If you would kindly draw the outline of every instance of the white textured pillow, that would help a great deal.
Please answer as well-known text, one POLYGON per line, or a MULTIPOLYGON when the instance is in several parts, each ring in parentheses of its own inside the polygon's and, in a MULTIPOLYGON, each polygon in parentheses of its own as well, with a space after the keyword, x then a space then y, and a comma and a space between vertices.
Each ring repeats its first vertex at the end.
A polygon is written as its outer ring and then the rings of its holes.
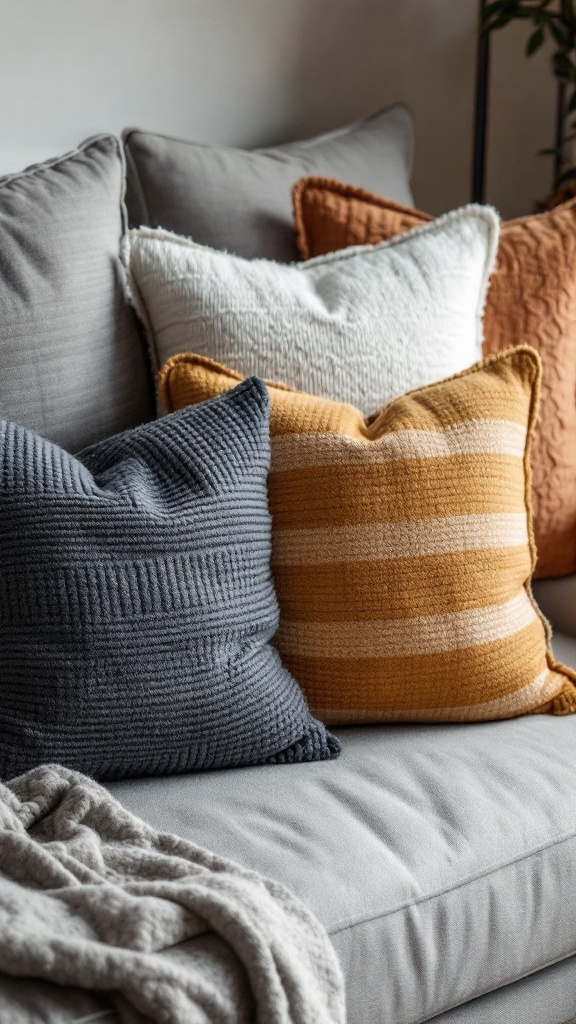
POLYGON ((482 358, 482 316, 489 279, 495 257, 499 231, 498 216, 489 208, 469 205, 383 244, 350 248, 295 265, 284 265, 266 260, 250 260, 211 249, 163 230, 141 228, 129 232, 126 256, 136 308, 147 325, 157 366, 176 353, 190 351, 212 358, 245 376, 254 374, 357 407, 367 414, 408 390, 454 374, 482 358))

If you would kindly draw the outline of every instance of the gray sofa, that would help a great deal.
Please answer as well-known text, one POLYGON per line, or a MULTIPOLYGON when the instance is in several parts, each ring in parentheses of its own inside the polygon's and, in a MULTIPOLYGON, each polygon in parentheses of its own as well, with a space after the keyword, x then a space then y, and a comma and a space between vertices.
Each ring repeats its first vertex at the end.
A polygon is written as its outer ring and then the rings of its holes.
MULTIPOLYGON (((192 777, 118 782, 109 788, 124 805, 160 829, 174 831, 286 883, 314 910, 329 932, 345 974, 350 1024, 411 1024, 432 1020, 443 1024, 562 1024, 576 1017, 576 917, 571 896, 576 884, 576 797, 574 789, 575 717, 530 716, 508 721, 468 725, 432 725, 347 728, 336 731, 344 747, 339 761, 295 766, 282 773, 273 767, 208 773, 192 777)), ((572 602, 573 636, 555 635, 556 656, 576 666, 576 578, 543 585, 542 592, 554 607, 558 590, 565 613, 572 602)))
MULTIPOLYGON (((346 728, 336 731, 344 749, 338 761, 229 770, 111 783, 108 788, 121 803, 160 830, 174 832, 285 883, 308 904, 328 930, 345 975, 349 1024, 560 1024, 576 1021, 576 799, 574 787, 575 717, 528 716, 506 721, 467 725, 423 725, 346 728)), ((0 1020, 10 1022, 9 999, 23 1001, 44 1024, 116 1022, 105 999, 79 992, 62 996, 53 986, 22 981, 0 991, 0 1020)), ((574 633, 555 635, 555 653, 568 664, 576 665, 576 576, 535 587, 545 609, 553 613, 557 601, 574 633)))
MULTIPOLYGON (((575 780, 576 717, 527 716, 513 720, 466 725, 372 726, 337 730, 343 753, 337 761, 216 771, 109 783, 110 792, 126 807, 160 830, 173 832, 286 883, 311 908, 327 928, 345 973, 349 1024, 555 1024, 576 1020, 576 792, 575 780)), ((61 393, 60 358, 75 386, 81 425, 95 434, 109 430, 113 411, 116 430, 144 418, 150 409, 148 392, 131 369, 122 374, 122 389, 112 392, 103 368, 98 392, 93 364, 73 367, 62 347, 49 358, 53 379, 38 371, 39 388, 61 393), (101 420, 105 396, 109 404, 107 428, 101 420), (134 405, 124 414, 129 391, 134 405), (92 420, 81 414, 90 404, 92 420)), ((14 999, 26 1003, 31 1018, 47 1023, 113 1021, 107 1000, 80 992, 65 996, 53 986, 23 980, 0 985, 0 1023, 12 1024, 14 999)), ((555 629, 554 648, 557 658, 576 668, 576 577, 538 583, 534 593, 555 629)), ((65 406, 56 425, 39 420, 50 403, 32 408, 35 393, 23 373, 13 385, 7 372, 0 384, 0 399, 15 418, 27 400, 31 424, 65 443, 71 422, 65 406)), ((2 225, 20 247, 21 194, 32 185, 26 176, 22 182, 5 179, 6 206, 2 225)), ((23 325, 38 340, 38 352, 30 351, 30 365, 36 367, 49 348, 33 323, 51 324, 46 312, 48 300, 61 310, 64 299, 54 289, 39 301, 39 311, 23 325)), ((13 360, 4 364, 21 374, 21 338, 0 329, 0 343, 13 360)), ((108 334, 103 330, 86 341, 86 353, 94 354, 95 338, 103 351, 97 365, 104 368, 108 334)), ((97 182, 85 151, 74 156, 74 173, 89 173, 97 182)), ((70 338, 79 359, 78 321, 70 311, 70 338)), ((96 156, 106 160, 109 143, 98 142, 96 156)), ((39 280, 45 270, 44 255, 35 264, 39 280)), ((111 227, 111 248, 118 236, 120 221, 111 227)), ((61 273, 57 286, 77 288, 77 279, 69 285, 61 273)), ((58 162, 56 185, 60 188, 65 176, 58 162)), ((129 344, 116 328, 115 345, 129 344)), ((143 375, 142 352, 137 352, 137 370, 143 375)), ((127 326, 130 344, 135 346, 133 325, 127 326)), ((45 243, 48 228, 37 234, 45 243)), ((25 290, 14 288, 20 302, 25 290)))

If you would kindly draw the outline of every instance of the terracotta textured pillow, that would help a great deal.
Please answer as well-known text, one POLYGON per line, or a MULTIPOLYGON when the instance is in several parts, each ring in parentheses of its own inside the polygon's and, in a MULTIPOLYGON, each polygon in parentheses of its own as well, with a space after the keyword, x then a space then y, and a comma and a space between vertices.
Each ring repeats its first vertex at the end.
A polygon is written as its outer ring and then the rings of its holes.
MULTIPOLYGON (((533 501, 538 559, 536 577, 563 576, 576 571, 576 199, 551 211, 502 223, 497 261, 488 295, 484 319, 484 354, 502 350, 511 344, 527 342, 539 351, 543 361, 542 404, 533 450, 533 501)), ((432 220, 431 216, 367 192, 326 178, 306 178, 296 184, 293 195, 299 252, 303 259, 357 244, 377 243, 432 220)))
MULTIPOLYGON (((318 716, 331 723, 398 721, 471 721, 510 717, 531 711, 563 713, 576 712, 576 674, 555 663, 547 647, 548 627, 532 598, 529 585, 534 559, 529 496, 529 446, 538 406, 540 363, 535 351, 523 346, 498 355, 456 376, 396 399, 369 421, 352 407, 270 384, 272 452, 269 493, 273 522, 273 566, 282 619, 274 642, 318 716)), ((202 357, 185 354, 171 358, 160 374, 160 390, 167 412, 206 399, 234 387, 239 376, 202 357)))

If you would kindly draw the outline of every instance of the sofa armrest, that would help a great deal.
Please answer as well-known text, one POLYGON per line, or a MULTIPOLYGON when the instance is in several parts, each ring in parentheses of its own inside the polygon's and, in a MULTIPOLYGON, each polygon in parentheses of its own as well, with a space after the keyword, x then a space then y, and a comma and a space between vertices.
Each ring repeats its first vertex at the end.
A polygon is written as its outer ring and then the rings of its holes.
POLYGON ((532 587, 534 596, 542 612, 549 620, 553 628, 576 638, 576 573, 574 575, 553 579, 534 581, 532 587))

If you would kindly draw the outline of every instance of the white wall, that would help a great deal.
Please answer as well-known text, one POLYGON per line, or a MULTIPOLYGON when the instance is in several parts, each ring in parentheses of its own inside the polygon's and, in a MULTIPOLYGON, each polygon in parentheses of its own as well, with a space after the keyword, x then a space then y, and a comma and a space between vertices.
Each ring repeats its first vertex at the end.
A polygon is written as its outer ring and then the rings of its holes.
MULTIPOLYGON (((416 128, 416 157, 413 186, 418 205, 436 213, 469 199, 477 0, 0 0, 0 174, 70 149, 88 135, 135 125, 205 141, 251 146, 313 134, 365 115, 397 98, 407 101, 413 110, 416 128)), ((488 199, 507 217, 532 210, 533 201, 549 191, 550 163, 535 152, 552 141, 555 95, 545 56, 523 58, 524 28, 512 26, 494 38, 488 199)))

